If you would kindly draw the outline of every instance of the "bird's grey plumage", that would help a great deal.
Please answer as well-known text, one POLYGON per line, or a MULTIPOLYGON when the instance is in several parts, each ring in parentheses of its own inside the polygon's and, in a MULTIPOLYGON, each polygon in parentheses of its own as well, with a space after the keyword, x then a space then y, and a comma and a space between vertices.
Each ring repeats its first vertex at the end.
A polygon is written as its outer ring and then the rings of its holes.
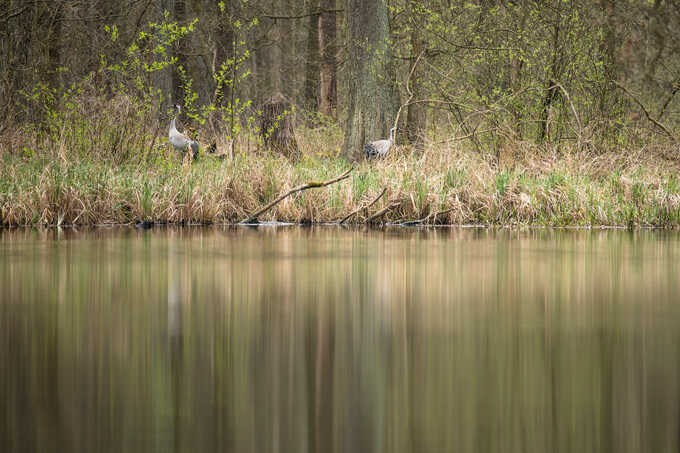
POLYGON ((394 135, 396 128, 392 128, 390 131, 390 135, 389 139, 385 140, 379 140, 368 143, 365 144, 363 150, 365 155, 367 159, 378 157, 384 157, 392 146, 394 142, 394 135))
MULTIPOLYGON (((176 117, 171 120, 168 138, 170 142, 174 148, 180 151, 184 152, 188 149, 190 149, 192 158, 195 159, 197 158, 199 151, 199 145, 194 141, 188 138, 176 129, 176 117)), ((179 105, 176 105, 177 112, 177 116, 179 116, 181 109, 179 105)))

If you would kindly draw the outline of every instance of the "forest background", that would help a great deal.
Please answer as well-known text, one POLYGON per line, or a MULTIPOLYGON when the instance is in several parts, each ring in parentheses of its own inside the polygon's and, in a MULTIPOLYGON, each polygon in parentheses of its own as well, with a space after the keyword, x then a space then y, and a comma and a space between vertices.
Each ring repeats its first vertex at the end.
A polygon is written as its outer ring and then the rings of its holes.
POLYGON ((678 128, 680 118, 680 2, 659 0, 622 1, 362 0, 122 0, 72 0, 38 1, 0 0, 0 220, 2 225, 127 223, 135 222, 234 223, 297 184, 333 178, 354 164, 350 179, 327 188, 307 191, 282 202, 263 217, 270 220, 327 222, 339 219, 365 205, 349 222, 383 219, 390 222, 572 225, 679 226, 680 198, 678 128), (175 156, 165 138, 175 102, 183 105, 182 124, 201 144, 216 141, 221 158, 205 154, 193 166, 175 156), (382 161, 365 162, 361 150, 364 142, 387 138, 399 111, 398 143, 382 161), (295 131, 292 149, 280 150, 267 140, 283 124, 295 131), (267 123, 264 108, 271 99, 284 99, 285 109, 267 123))

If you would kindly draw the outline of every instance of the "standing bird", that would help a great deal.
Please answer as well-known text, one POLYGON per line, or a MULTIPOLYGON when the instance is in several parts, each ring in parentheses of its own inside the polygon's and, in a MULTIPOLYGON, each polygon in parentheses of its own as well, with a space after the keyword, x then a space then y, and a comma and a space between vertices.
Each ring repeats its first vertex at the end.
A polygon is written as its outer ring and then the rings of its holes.
POLYGON ((368 160, 375 157, 384 157, 394 143, 394 135, 397 127, 393 127, 390 131, 390 136, 388 140, 379 140, 368 143, 365 144, 363 150, 365 155, 368 160))
MULTIPOLYGON (((194 161, 197 157, 199 152, 199 147, 198 143, 188 138, 176 129, 176 119, 181 112, 181 108, 179 104, 175 105, 177 111, 177 115, 171 121, 168 138, 170 142, 174 147, 176 149, 180 151, 185 152, 187 148, 191 150, 191 156, 194 161)), ((208 151, 212 153, 215 152, 216 144, 214 144, 209 147, 208 151)))

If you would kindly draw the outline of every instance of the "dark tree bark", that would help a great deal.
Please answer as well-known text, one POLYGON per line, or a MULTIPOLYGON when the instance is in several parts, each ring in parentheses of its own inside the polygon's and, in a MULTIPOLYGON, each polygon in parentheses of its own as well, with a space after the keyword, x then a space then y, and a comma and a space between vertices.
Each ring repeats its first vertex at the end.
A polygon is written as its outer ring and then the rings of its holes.
MULTIPOLYGON (((426 127, 427 113, 425 104, 421 103, 416 103, 408 106, 407 117, 407 134, 409 143, 415 144, 416 150, 422 151, 424 147, 424 140, 426 127)), ((411 28, 411 41, 413 62, 425 49, 425 43, 422 36, 421 29, 421 24, 417 23, 417 16, 415 8, 417 4, 416 0, 410 0, 409 4, 410 10, 410 17, 412 21, 411 28)), ((415 66, 410 82, 410 88, 415 100, 424 99, 422 86, 423 66, 415 66)))
MULTIPOLYGON (((280 33, 280 49, 279 56, 280 60, 279 64, 280 70, 280 88, 275 92, 280 92, 283 94, 295 104, 297 103, 297 96, 302 84, 299 81, 303 80, 304 72, 300 70, 303 66, 302 61, 298 60, 297 54, 301 53, 296 43, 296 28, 299 24, 293 20, 284 20, 279 21, 280 33)), ((294 6, 298 4, 298 0, 280 0, 280 11, 291 11, 294 6)))
MULTIPOLYGON (((157 105, 159 118, 165 118, 164 110, 171 108, 173 104, 181 102, 181 98, 174 100, 173 81, 174 77, 173 73, 175 68, 166 68, 165 70, 154 72, 152 76, 154 87, 162 92, 162 98, 158 107, 157 105)), ((156 10, 152 19, 159 21, 163 18, 164 11, 174 12, 174 0, 156 0, 155 8, 156 10)))
POLYGON ((252 91, 254 100, 257 104, 261 104, 266 97, 266 93, 271 93, 271 58, 269 30, 270 26, 265 27, 260 27, 255 33, 254 43, 255 51, 251 60, 253 75, 252 81, 253 85, 252 91))
MULTIPOLYGON (((510 60, 508 75, 508 88, 512 94, 516 96, 521 89, 522 71, 524 64, 518 51, 510 60)), ((518 104, 518 100, 514 99, 509 108, 513 118, 515 131, 517 139, 522 140, 523 134, 523 110, 518 104)), ((519 7, 519 17, 516 31, 519 38, 519 43, 523 42, 522 37, 524 36, 528 15, 529 17, 529 6, 527 0, 523 0, 519 7)))
POLYGON ((299 150, 294 133, 294 124, 291 114, 285 114, 286 111, 290 112, 291 108, 291 102, 278 92, 277 94, 266 100, 263 105, 260 128, 264 144, 268 148, 282 153, 288 157, 292 157, 296 158, 299 154, 299 150))
POLYGON ((53 87, 59 87, 61 80, 59 69, 61 65, 62 23, 65 3, 63 0, 54 3, 52 13, 48 27, 48 58, 50 81, 53 87))
MULTIPOLYGON (((279 93, 283 93, 283 80, 282 76, 283 66, 283 62, 282 41, 284 37, 283 31, 286 20, 274 20, 270 36, 271 40, 268 47, 269 55, 269 61, 270 65, 267 69, 269 73, 270 83, 268 94, 279 93)), ((276 0, 271 3, 276 4, 275 11, 280 14, 284 9, 284 0, 276 0)))
POLYGON ((337 78, 336 45, 337 25, 335 12, 330 12, 335 6, 335 0, 320 0, 320 8, 322 11, 318 18, 318 46, 321 57, 320 88, 321 87, 319 110, 325 115, 333 117, 337 104, 337 78))
MULTIPOLYGON (((178 40, 176 53, 177 61, 177 68, 173 73, 172 86, 174 102, 179 103, 183 103, 184 95, 184 86, 181 74, 180 73, 180 68, 184 70, 185 76, 188 76, 187 57, 189 46, 189 38, 186 36, 178 40)), ((186 21, 186 0, 174 0, 174 12, 175 20, 180 24, 184 24, 186 21)))
POLYGON ((388 14, 386 0, 347 0, 346 10, 348 34, 349 82, 349 113, 343 154, 350 159, 355 160, 361 158, 363 145, 367 141, 371 141, 388 137, 397 109, 395 105, 396 93, 390 72, 390 56, 388 14))
POLYGON ((619 65, 617 55, 618 40, 616 31, 617 25, 615 2, 612 0, 601 0, 600 5, 604 19, 604 32, 600 44, 600 49, 602 56, 602 67, 604 79, 599 95, 599 105, 600 113, 607 119, 612 112, 612 105, 615 101, 617 94, 617 88, 614 82, 619 81, 619 65))
POLYGON ((542 102, 541 115, 539 126, 539 142, 543 142, 550 139, 550 133, 549 129, 551 108, 553 103, 557 98, 559 93, 558 83, 561 75, 564 62, 563 47, 563 33, 561 29, 561 10, 559 4, 555 13, 552 34, 552 59, 550 69, 550 75, 546 83, 545 94, 542 102))
MULTIPOLYGON (((221 65, 230 59, 234 58, 234 43, 235 37, 233 28, 229 21, 233 7, 231 0, 215 0, 215 7, 219 15, 217 24, 215 41, 216 45, 215 62, 215 66, 214 71, 218 72, 221 65), (223 2, 225 6, 224 14, 221 13, 219 4, 223 2)), ((221 91, 221 104, 225 105, 229 103, 231 99, 231 88, 223 83, 217 82, 215 87, 216 93, 221 91)), ((233 80, 235 76, 233 70, 227 77, 233 80)))
MULTIPOLYGON (((319 103, 319 22, 319 17, 314 14, 310 14, 309 19, 307 41, 305 81, 303 91, 303 100, 305 107, 311 111, 316 111, 319 103)), ((318 0, 313 0, 309 5, 310 11, 316 11, 319 3, 318 0)))

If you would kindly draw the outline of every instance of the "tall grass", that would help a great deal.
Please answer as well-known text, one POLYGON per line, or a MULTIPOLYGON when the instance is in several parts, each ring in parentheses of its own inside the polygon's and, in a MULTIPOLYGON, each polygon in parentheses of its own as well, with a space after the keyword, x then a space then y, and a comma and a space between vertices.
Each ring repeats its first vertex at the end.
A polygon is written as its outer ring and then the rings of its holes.
MULTIPOLYGON (((255 138, 241 138, 233 159, 204 155, 194 165, 182 160, 166 142, 166 124, 132 102, 121 98, 100 105, 96 99, 64 110, 43 128, 26 128, 9 132, 0 141, 0 222, 3 226, 77 224, 114 224, 139 222, 174 223, 230 223, 239 221, 286 190, 305 182, 325 180, 342 173, 350 164, 341 157, 342 132, 336 125, 314 129, 298 128, 297 139, 302 152, 299 160, 293 161, 257 148, 255 138)), ((382 218, 391 223, 420 220, 427 224, 540 225, 553 226, 680 226, 680 188, 678 150, 669 146, 584 151, 580 148, 541 146, 523 142, 506 143, 498 156, 488 157, 460 142, 456 144, 429 143, 421 154, 413 152, 407 147, 396 146, 384 160, 357 163, 351 178, 329 187, 305 191, 280 203, 260 219, 267 221, 306 222, 332 222, 374 199, 386 187, 386 194, 374 207, 351 218, 349 222, 360 223, 389 204, 399 203, 382 218)), ((218 149, 225 153, 229 144, 218 141, 218 149)))

